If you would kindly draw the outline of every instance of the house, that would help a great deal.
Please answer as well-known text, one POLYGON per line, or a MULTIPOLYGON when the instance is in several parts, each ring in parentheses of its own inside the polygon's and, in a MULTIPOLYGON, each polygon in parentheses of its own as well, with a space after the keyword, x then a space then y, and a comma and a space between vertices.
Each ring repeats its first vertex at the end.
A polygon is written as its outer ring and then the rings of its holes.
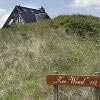
POLYGON ((5 23, 2 28, 6 28, 13 24, 19 24, 32 23, 40 21, 45 19, 49 19, 50 18, 47 13, 46 13, 44 8, 42 7, 38 9, 34 9, 20 6, 15 6, 15 7, 10 15, 5 23))

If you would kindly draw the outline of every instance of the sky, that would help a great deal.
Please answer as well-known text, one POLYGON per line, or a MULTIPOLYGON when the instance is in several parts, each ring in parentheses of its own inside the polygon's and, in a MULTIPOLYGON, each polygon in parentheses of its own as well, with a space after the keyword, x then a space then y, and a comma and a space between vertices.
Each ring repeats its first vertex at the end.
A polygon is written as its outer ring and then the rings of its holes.
POLYGON ((42 6, 43 6, 50 17, 53 18, 59 15, 64 15, 79 14, 92 15, 98 17, 100 17, 100 0, 0 0, 0 27, 2 27, 2 26, 5 22, 12 11, 16 5, 18 5, 26 7, 35 8, 37 9, 41 7, 42 6))

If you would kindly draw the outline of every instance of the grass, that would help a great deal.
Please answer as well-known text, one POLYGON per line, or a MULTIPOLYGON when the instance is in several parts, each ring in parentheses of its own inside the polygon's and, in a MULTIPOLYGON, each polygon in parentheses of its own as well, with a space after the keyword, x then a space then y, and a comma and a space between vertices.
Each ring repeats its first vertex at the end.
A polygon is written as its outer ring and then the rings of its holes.
MULTIPOLYGON (((48 86, 46 83, 46 76, 47 74, 51 74, 55 71, 58 71, 60 73, 64 73, 72 75, 94 75, 94 72, 96 72, 100 71, 100 40, 99 35, 100 31, 99 26, 100 19, 92 16, 74 15, 72 16, 60 16, 52 20, 47 20, 36 23, 23 25, 21 26, 12 26, 8 29, 0 30, 0 100, 52 100, 53 98, 52 86, 48 86), (74 31, 77 33, 73 33, 74 26, 80 22, 83 26, 81 29, 82 31, 78 28, 74 31), (95 28, 94 30, 85 30, 84 22, 85 20, 86 25, 91 26, 92 29, 95 28), (83 32, 82 33, 82 35, 79 35, 79 32, 83 32), (95 35, 91 35, 88 33, 91 33, 95 35), (83 38, 83 34, 84 32, 84 36, 83 38), (97 34, 94 33, 97 32, 97 34)), ((92 100, 92 93, 91 93, 89 88, 66 87, 65 87, 60 87, 60 100, 92 100)), ((76 26, 79 27, 79 25, 76 26)))

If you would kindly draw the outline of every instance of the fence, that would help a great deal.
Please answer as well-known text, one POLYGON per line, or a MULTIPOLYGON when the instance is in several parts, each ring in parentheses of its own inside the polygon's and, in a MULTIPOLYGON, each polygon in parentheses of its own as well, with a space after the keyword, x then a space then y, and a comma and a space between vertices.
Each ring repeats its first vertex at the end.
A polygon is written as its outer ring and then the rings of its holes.
POLYGON ((53 85, 54 99, 55 100, 59 100, 59 85, 64 86, 62 85, 69 86, 76 86, 89 87, 94 88, 94 92, 95 96, 94 95, 94 100, 100 100, 100 73, 98 72, 96 72, 94 76, 72 76, 60 74, 59 75, 56 71, 56 73, 48 75, 47 76, 47 84, 49 85, 53 85))

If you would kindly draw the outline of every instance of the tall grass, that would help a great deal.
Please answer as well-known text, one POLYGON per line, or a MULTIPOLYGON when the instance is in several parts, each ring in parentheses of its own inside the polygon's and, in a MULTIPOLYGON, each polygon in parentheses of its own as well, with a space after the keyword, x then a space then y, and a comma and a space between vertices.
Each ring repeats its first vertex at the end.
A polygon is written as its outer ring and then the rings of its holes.
MULTIPOLYGON (((51 100, 53 99, 52 86, 48 86, 46 83, 46 75, 55 72, 53 71, 57 71, 60 73, 64 73, 74 75, 93 75, 94 73, 95 72, 100 71, 100 45, 99 36, 94 36, 85 35, 85 37, 76 35, 78 34, 69 34, 70 30, 69 29, 67 33, 66 31, 66 27, 69 28, 69 25, 68 27, 66 26, 67 22, 72 20, 76 21, 77 17, 79 17, 82 22, 83 17, 85 21, 87 17, 83 16, 82 17, 78 16, 76 17, 70 16, 61 16, 52 20, 47 20, 32 24, 28 24, 21 26, 11 26, 11 28, 0 30, 0 99, 3 100, 51 100)), ((60 97, 59 95, 60 100, 92 100, 92 94, 88 88, 84 88, 64 87, 60 87, 60 97)), ((100 22, 100 19, 89 16, 88 17, 90 18, 90 22, 94 22, 98 24, 95 29, 98 33, 99 35, 98 21, 100 22)), ((86 32, 83 30, 82 28, 83 32, 86 32)))

